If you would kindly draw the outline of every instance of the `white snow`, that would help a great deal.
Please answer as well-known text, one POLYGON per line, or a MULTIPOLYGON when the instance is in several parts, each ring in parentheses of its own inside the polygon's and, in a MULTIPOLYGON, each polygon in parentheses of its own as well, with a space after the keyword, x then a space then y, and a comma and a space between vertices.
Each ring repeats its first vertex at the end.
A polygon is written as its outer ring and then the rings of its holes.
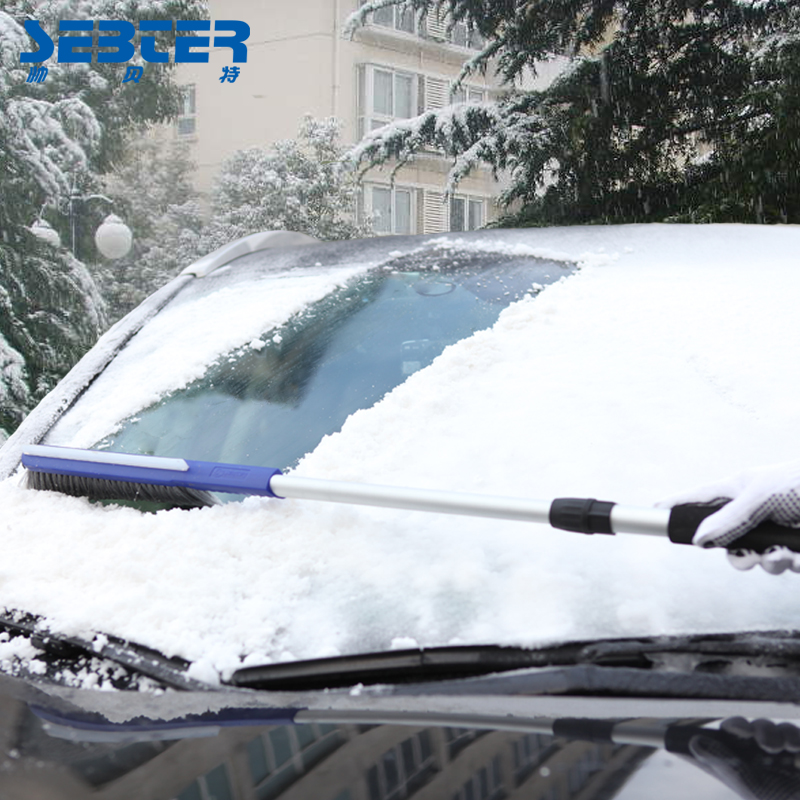
POLYGON ((169 392, 183 388, 193 380, 202 376, 210 362, 233 349, 244 345, 258 350, 265 345, 259 337, 264 330, 279 325, 310 303, 322 298, 365 267, 354 266, 351 270, 318 270, 242 284, 223 287, 193 303, 173 306, 141 330, 92 384, 78 405, 51 430, 47 443, 89 447, 114 432, 122 420, 156 402, 169 392), (149 357, 157 351, 158 359, 149 357))
MULTIPOLYGON (((795 627, 800 616, 800 575, 734 571, 722 552, 696 550, 647 536, 587 537, 529 524, 259 498, 202 510, 142 514, 131 509, 92 506, 82 500, 21 489, 12 477, 0 484, 3 557, 0 567, 0 605, 42 614, 53 628, 71 633, 102 631, 196 661, 192 674, 211 682, 245 663, 327 656, 415 644, 498 643, 530 645, 588 637, 795 627)), ((526 497, 589 496, 646 507, 671 494, 751 466, 796 459, 800 446, 800 320, 800 227, 637 226, 530 231, 514 239, 540 251, 563 253, 586 263, 578 273, 507 309, 495 326, 453 346, 374 407, 351 415, 341 432, 326 438, 296 471, 306 476, 526 497)), ((97 388, 118 413, 137 386, 131 374, 121 389, 97 388)), ((89 419, 68 443, 80 446, 109 423, 89 419)), ((286 284, 287 311, 314 293, 286 284)), ((153 373, 174 368, 174 358, 159 354, 147 362, 153 373)), ((236 340, 244 346, 261 333, 241 323, 236 340)), ((164 335, 152 325, 152 345, 164 335)))

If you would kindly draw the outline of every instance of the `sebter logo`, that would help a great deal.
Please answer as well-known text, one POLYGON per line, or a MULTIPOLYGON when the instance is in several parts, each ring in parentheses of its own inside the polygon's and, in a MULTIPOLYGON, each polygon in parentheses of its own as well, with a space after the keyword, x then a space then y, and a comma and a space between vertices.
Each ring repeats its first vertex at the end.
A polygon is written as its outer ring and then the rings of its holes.
MULTIPOLYGON (((57 63, 123 63, 131 61, 135 56, 134 38, 138 29, 132 22, 120 20, 97 20, 97 29, 100 33, 94 42, 95 20, 60 20, 59 34, 85 34, 58 36, 57 63), (102 51, 91 51, 95 44, 100 48, 110 48, 102 51)), ((206 20, 140 20, 137 26, 141 35, 139 46, 142 59, 150 63, 170 63, 169 51, 157 50, 156 35, 145 35, 160 32, 211 32, 211 22, 206 20)), ((214 25, 213 48, 230 47, 233 63, 245 63, 247 59, 247 40, 250 34, 249 24, 239 20, 215 20, 214 25), (216 35, 227 31, 231 35, 216 35)), ((207 35, 178 36, 174 40, 174 63, 208 63, 212 36, 207 35)), ((26 30, 38 46, 38 51, 20 53, 20 63, 40 63, 50 59, 56 48, 54 41, 37 20, 27 20, 24 25, 26 30)))

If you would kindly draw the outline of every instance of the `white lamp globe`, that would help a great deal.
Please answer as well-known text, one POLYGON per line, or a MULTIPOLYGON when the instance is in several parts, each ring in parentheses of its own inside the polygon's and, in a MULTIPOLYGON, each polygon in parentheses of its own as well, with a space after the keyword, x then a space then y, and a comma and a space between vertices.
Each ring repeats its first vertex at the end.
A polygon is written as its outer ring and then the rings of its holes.
POLYGON ((58 232, 54 229, 44 220, 39 219, 35 221, 30 227, 30 231, 38 238, 56 248, 61 247, 61 241, 58 232))
POLYGON ((118 216, 111 214, 106 217, 95 233, 95 242, 98 249, 103 256, 110 259, 116 259, 125 256, 130 250, 132 243, 132 232, 118 216))

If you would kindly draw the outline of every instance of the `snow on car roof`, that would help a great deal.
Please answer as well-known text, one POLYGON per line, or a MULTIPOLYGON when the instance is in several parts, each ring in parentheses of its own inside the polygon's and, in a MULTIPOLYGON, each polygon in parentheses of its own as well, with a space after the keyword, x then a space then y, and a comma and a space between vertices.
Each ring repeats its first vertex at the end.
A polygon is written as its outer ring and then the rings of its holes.
MULTIPOLYGON (((707 552, 644 536, 580 536, 539 525, 261 498, 209 509, 151 514, 21 489, 15 476, 0 484, 4 556, 0 571, 0 604, 42 615, 52 627, 70 634, 102 630, 191 660, 193 675, 210 681, 245 664, 410 646, 485 643, 532 645, 583 638, 797 627, 796 574, 736 573, 721 552, 707 552)), ((642 226, 515 231, 507 239, 564 254, 585 264, 579 272, 508 308, 494 327, 450 347, 431 365, 413 375, 372 408, 357 412, 300 463, 298 475, 526 497, 587 496, 641 506, 740 469, 797 458, 800 331, 798 319, 800 228, 731 226, 642 226)))

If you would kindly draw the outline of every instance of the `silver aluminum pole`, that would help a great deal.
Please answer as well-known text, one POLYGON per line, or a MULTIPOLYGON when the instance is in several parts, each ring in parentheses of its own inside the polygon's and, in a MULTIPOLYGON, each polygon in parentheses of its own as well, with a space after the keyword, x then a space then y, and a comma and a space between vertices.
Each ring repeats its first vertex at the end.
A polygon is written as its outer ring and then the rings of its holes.
POLYGON ((306 499, 453 514, 546 523, 549 522, 550 502, 506 497, 473 495, 461 493, 342 482, 298 477, 290 475, 275 475, 270 480, 270 489, 280 497, 306 499))

